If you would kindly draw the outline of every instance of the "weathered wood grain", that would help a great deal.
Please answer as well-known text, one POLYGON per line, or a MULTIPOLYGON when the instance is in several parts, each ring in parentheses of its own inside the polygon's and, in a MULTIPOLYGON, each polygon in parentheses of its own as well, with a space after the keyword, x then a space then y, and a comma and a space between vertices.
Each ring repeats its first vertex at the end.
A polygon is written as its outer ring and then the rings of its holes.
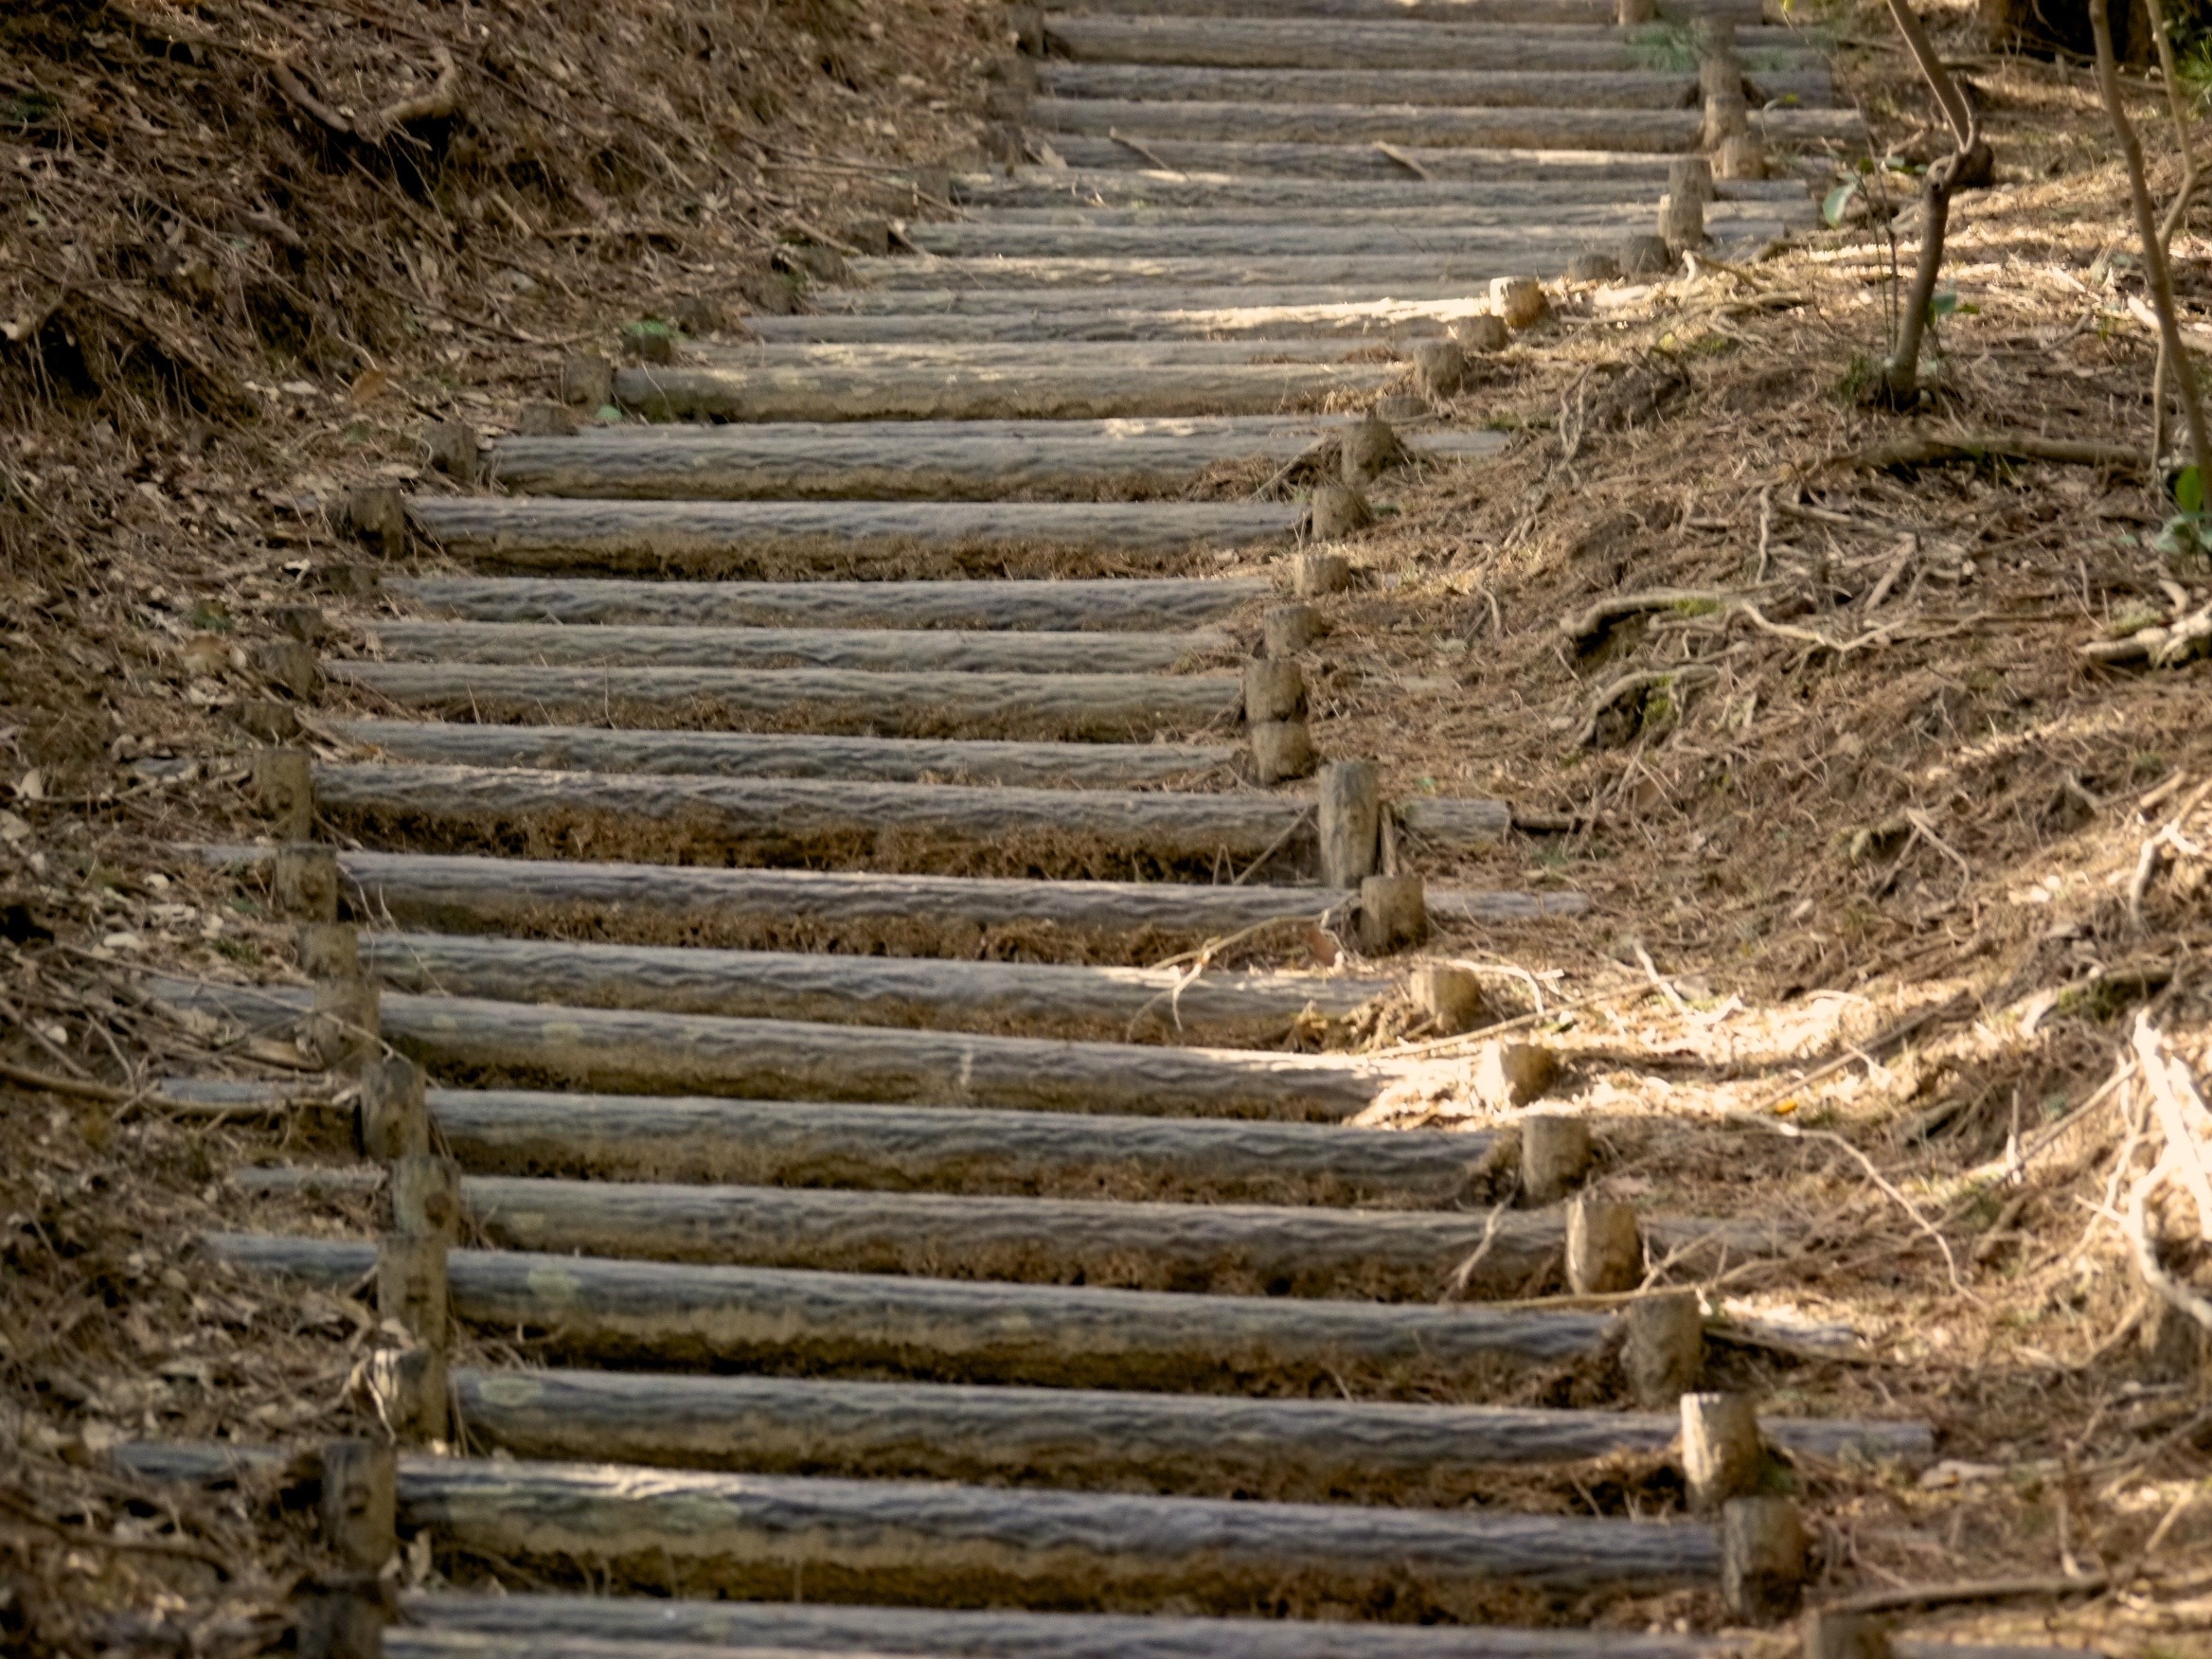
MULTIPOLYGON (((1056 52, 1079 62, 1229 68, 1291 67, 1318 69, 1602 72, 1635 71, 1667 64, 1666 45, 1659 30, 1643 39, 1611 28, 1561 27, 1515 27, 1409 18, 1401 11, 1379 9, 1356 19, 1293 11, 1220 15, 1210 7, 1178 8, 1175 15, 1113 15, 1056 9, 1045 23, 1046 40, 1056 52)), ((1738 29, 1739 49, 1749 57, 1807 55, 1791 30, 1738 29)))
POLYGON ((446 664, 618 667, 798 667, 838 669, 1132 675, 1172 670, 1195 659, 1232 651, 1230 635, 1211 630, 1063 632, 895 628, 824 628, 727 625, 379 620, 375 633, 386 660, 446 664))
MULTIPOLYGON (((1506 107, 1562 110, 1686 108, 1700 100, 1697 71, 1619 67, 1570 69, 1366 68, 1354 65, 1288 68, 1143 63, 1061 62, 1047 60, 1038 67, 1043 89, 1054 97, 1251 102, 1270 101, 1411 106, 1506 107)), ((1833 80, 1826 66, 1760 70, 1751 77, 1761 102, 1789 98, 1807 108, 1833 103, 1833 80)))
MULTIPOLYGON (((1670 153, 1695 149, 1702 126, 1702 111, 1680 110, 1391 107, 1379 105, 1038 98, 1027 108, 1028 120, 1045 132, 1107 136, 1118 132, 1139 138, 1269 144, 1416 145, 1428 149, 1465 147, 1670 153)), ((1543 242, 1532 234, 1525 245, 1498 240, 1496 257, 1524 261, 1543 242)))
MULTIPOLYGON (((1612 155, 1545 164, 1507 152, 1493 175, 1418 180, 1400 168, 1395 177, 1378 176, 1353 193, 1331 178, 1216 172, 1162 172, 1128 152, 1105 169, 1021 167, 1008 173, 962 173, 954 178, 954 198, 965 208, 1002 211, 1122 210, 1148 213, 1264 213, 1285 216, 1320 212, 1437 215, 1446 218, 1487 213, 1547 218, 1554 214, 1650 211, 1656 190, 1665 188, 1669 162, 1666 157, 1612 155)), ((1714 181, 1720 205, 1814 207, 1803 181, 1786 179, 1714 181)))
MULTIPOLYGON (((1465 297, 1468 284, 1559 266, 1585 247, 1586 237, 1567 231, 1540 239, 1513 237, 1431 253, 1415 246, 1396 253, 1282 254, 1240 258, 1229 253, 1190 256, 1167 253, 1019 258, 980 257, 855 260, 855 278, 883 292, 1015 288, 1059 291, 1204 288, 1240 290, 1254 297, 1278 289, 1308 290, 1352 287, 1369 298, 1415 283, 1465 297)), ((1401 371, 1395 369, 1367 389, 1376 390, 1401 371)))
MULTIPOLYGON (((1295 259, 1399 262, 1459 258, 1483 262, 1501 270, 1543 271, 1578 252, 1647 231, 1653 216, 1646 211, 1579 223, 1551 222, 1540 231, 1519 224, 1459 224, 1440 216, 1428 223, 1309 224, 1288 217, 1270 223, 1021 223, 988 220, 916 226, 910 239, 939 259, 1245 259, 1269 261, 1295 259)), ((1710 228, 1713 235, 1773 236, 1782 231, 1779 218, 1732 219, 1716 215, 1710 228)), ((1276 342, 1262 339, 1242 348, 1259 353, 1276 342)), ((1003 345, 972 349, 1021 349, 1003 345)))
MULTIPOLYGON (((1488 311, 1487 297, 1465 295, 1441 300, 1366 299, 1348 302, 1269 306, 1235 304, 1234 296, 1208 290, 1188 294, 1207 310, 1137 309, 1147 291, 1130 291, 1131 308, 1080 311, 1022 309, 969 313, 811 314, 750 319, 749 326, 768 340, 888 341, 910 339, 1044 342, 1058 340, 1177 340, 1230 336, 1258 339, 1327 330, 1350 340, 1376 339, 1408 342, 1445 337, 1454 323, 1488 311)), ((1497 453, 1504 435, 1480 431, 1440 429, 1401 434, 1401 443, 1417 458, 1444 459, 1497 453)), ((1286 461, 1301 452, 1287 440, 1279 446, 1286 461)))

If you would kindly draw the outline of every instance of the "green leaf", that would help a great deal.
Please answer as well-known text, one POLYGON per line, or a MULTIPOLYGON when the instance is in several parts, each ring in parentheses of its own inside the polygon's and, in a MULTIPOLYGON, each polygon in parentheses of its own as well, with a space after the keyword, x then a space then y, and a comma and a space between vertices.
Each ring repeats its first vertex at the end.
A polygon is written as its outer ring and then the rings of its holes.
POLYGON ((1932 295, 1929 304, 1930 317, 1938 319, 1952 314, 1958 310, 1960 302, 1956 292, 1946 291, 1932 295))
POLYGON ((2184 515, 2194 517, 2204 511, 2204 492, 2203 477, 2195 464, 2182 470, 2175 481, 2174 495, 2176 505, 2184 515))
POLYGON ((1822 215, 1825 223, 1832 228, 1840 224, 1851 200, 1860 188, 1860 182, 1855 179, 1838 186, 1828 194, 1823 203, 1822 215))

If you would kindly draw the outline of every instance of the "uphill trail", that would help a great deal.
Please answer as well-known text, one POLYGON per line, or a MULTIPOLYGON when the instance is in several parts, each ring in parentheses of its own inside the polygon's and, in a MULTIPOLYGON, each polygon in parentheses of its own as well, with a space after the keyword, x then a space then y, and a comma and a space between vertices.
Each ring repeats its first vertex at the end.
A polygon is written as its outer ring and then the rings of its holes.
MULTIPOLYGON (((1368 582, 1361 538, 1405 479, 1485 465, 1504 437, 1450 419, 1451 396, 1559 292, 1754 254, 1816 216, 1800 151, 1850 154, 1866 141, 1815 40, 1737 1, 1094 0, 1012 17, 1026 54, 998 90, 997 162, 929 181, 938 211, 821 258, 806 311, 746 317, 741 341, 637 330, 628 365, 580 354, 513 437, 437 435, 448 488, 357 492, 349 596, 308 614, 268 666, 300 699, 252 709, 263 840, 190 848, 296 923, 306 985, 151 978, 161 1005, 317 1063, 290 1083, 176 1075, 160 1086, 172 1112, 290 1123, 289 1157, 235 1172, 235 1223, 200 1242, 248 1282, 312 1287, 374 1306, 375 1343, 356 1380, 386 1432, 321 1447, 133 1439, 113 1455, 142 1477, 276 1488, 319 1508, 331 1568, 298 1597, 302 1655, 896 1654, 923 1659, 1453 1659, 1779 1652, 1821 1564, 1827 1497, 1929 1460, 1927 1422, 1768 1408, 1794 1338, 1728 1321, 1709 1290, 1750 1262, 1782 1284, 1813 1233, 1801 1214, 1703 1213, 1607 1175, 1650 1127, 1542 1110, 1548 1053, 1488 1024, 1484 941, 1584 915, 1587 900, 1539 855, 1555 824, 1358 751, 1317 681, 1345 596, 1368 582), (1486 1127, 1396 1127, 1388 1107, 1472 1056, 1486 1127)), ((1808 1652, 1993 1653, 1892 1636, 1831 1588, 1803 1634, 1808 1652)))

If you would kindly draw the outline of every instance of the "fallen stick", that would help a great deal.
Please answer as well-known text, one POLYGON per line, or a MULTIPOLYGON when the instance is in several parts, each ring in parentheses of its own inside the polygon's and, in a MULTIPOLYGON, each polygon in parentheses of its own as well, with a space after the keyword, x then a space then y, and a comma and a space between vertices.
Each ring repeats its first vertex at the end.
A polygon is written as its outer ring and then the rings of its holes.
POLYGON ((1978 464, 1993 458, 2008 458, 2139 471, 2145 458, 2138 451, 2128 446, 2050 438, 2031 434, 1981 432, 1907 439, 1833 456, 1822 465, 1831 467, 1846 466, 1880 470, 1969 462, 1978 464))

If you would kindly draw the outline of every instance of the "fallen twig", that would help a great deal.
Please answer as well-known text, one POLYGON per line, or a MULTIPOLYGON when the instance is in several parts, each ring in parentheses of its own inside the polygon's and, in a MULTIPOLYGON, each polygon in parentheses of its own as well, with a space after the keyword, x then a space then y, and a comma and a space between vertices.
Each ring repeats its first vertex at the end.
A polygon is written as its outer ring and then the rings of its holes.
POLYGON ((1982 432, 1906 439, 1835 455, 1821 464, 1826 467, 1853 467, 1881 470, 2008 458, 2139 471, 2144 463, 2142 454, 2125 446, 2079 440, 2054 439, 2028 434, 1982 432))

